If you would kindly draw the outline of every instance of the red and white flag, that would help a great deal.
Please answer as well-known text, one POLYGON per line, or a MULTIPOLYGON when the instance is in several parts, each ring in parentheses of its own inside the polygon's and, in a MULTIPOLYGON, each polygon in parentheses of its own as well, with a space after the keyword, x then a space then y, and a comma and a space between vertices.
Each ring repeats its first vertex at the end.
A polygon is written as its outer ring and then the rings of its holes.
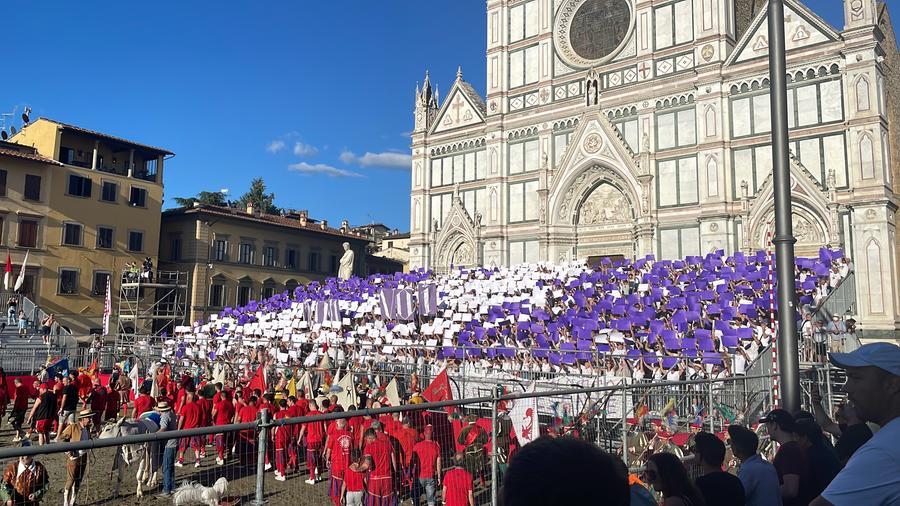
POLYGON ((19 275, 15 283, 14 289, 17 293, 19 291, 24 283, 25 279, 25 275, 28 258, 29 251, 27 251, 23 261, 20 271, 19 275))
POLYGON ((103 336, 109 335, 110 326, 111 306, 111 277, 112 276, 108 275, 108 279, 106 292, 105 299, 103 317, 103 336))
POLYGON ((10 290, 10 284, 12 280, 12 264, 10 255, 8 250, 5 268, 4 279, 4 290, 10 290))
MULTIPOLYGON (((509 414, 516 434, 519 445, 523 446, 537 439, 540 435, 537 397, 531 398, 517 399, 509 414)), ((527 392, 535 392, 535 383, 532 384, 527 392)))

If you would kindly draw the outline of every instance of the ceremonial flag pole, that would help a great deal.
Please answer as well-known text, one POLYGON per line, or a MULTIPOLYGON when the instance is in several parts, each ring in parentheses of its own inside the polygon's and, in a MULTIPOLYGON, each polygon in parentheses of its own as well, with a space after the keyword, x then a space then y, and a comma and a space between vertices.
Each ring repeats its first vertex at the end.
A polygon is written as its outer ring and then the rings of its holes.
POLYGON ((107 285, 104 305, 103 322, 103 335, 105 336, 109 335, 110 320, 111 312, 111 275, 108 275, 108 280, 107 285))
POLYGON ((26 254, 23 260, 18 278, 17 279, 14 286, 14 291, 18 292, 24 283, 25 279, 25 275, 27 263, 28 259, 29 251, 26 250, 26 254))
POLYGON ((8 249, 7 254, 4 277, 4 290, 10 291, 10 285, 12 278, 12 263, 10 254, 8 249))

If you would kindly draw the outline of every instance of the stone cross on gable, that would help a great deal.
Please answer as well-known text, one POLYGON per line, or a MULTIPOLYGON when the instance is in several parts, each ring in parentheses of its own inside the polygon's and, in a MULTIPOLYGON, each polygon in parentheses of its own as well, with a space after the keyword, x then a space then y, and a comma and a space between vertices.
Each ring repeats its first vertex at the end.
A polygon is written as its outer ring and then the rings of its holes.
POLYGON ((457 95, 451 107, 455 110, 455 122, 458 124, 460 121, 460 109, 464 107, 462 96, 458 94, 457 95))

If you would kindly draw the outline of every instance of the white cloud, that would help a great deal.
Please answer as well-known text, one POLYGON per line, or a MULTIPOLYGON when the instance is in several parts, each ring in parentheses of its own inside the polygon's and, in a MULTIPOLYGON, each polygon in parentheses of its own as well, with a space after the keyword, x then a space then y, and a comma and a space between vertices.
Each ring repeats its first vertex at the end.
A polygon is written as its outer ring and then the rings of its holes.
POLYGON ((318 149, 314 146, 298 141, 294 143, 293 151, 294 155, 301 157, 306 156, 314 156, 318 154, 318 149))
POLYGON ((270 142, 266 148, 266 151, 270 153, 277 153, 281 151, 286 147, 286 143, 282 140, 278 139, 270 142))
POLYGON ((337 168, 326 164, 311 164, 304 162, 288 165, 289 170, 309 175, 322 174, 331 177, 364 177, 362 174, 349 170, 337 168))
POLYGON ((393 152, 384 152, 378 153, 366 152, 363 156, 358 156, 349 151, 345 151, 340 154, 340 160, 345 163, 351 164, 355 164, 361 167, 373 167, 390 169, 411 170, 411 155, 405 153, 393 152))

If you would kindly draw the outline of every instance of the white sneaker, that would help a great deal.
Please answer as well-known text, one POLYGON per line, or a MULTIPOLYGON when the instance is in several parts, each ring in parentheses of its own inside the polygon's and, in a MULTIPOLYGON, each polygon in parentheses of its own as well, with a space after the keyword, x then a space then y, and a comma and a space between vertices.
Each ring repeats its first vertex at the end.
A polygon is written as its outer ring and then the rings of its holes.
POLYGON ((200 461, 196 461, 194 467, 197 468, 201 467, 201 465, 200 461))
POLYGON ((271 463, 266 463, 264 468, 266 472, 272 469, 272 467, 271 463))
POLYGON ((184 467, 184 466, 183 462, 177 461, 176 460, 175 465, 174 463, 175 467, 184 467))
POLYGON ((305 480, 305 483, 312 485, 313 485, 317 482, 316 481, 312 479, 309 479, 305 480))
POLYGON ((274 479, 277 481, 286 481, 286 477, 278 473, 275 473, 275 475, 274 479))
POLYGON ((224 460, 220 458, 217 457, 216 460, 216 464, 220 466, 224 465, 224 460))

